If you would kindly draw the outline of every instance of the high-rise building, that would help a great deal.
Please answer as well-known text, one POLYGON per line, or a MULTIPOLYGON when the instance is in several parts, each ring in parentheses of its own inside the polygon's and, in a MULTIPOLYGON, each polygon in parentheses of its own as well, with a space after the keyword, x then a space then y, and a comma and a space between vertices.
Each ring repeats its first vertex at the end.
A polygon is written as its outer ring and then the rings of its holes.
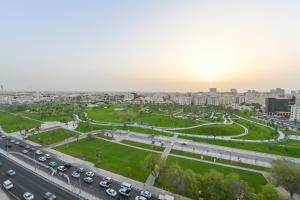
POLYGON ((237 94, 237 89, 233 88, 231 88, 230 91, 230 93, 235 94, 237 94))
POLYGON ((291 106, 295 104, 295 97, 294 97, 290 99, 288 98, 266 98, 265 107, 265 112, 270 115, 276 114, 277 115, 289 115, 291 111, 291 106))
POLYGON ((275 88, 277 89, 271 89, 270 92, 271 95, 277 97, 284 97, 285 95, 285 90, 280 88, 275 88))

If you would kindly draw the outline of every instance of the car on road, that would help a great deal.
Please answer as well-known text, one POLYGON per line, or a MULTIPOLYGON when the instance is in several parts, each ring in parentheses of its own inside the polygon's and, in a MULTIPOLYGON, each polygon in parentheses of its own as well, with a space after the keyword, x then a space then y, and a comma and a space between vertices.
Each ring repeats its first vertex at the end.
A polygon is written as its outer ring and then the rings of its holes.
POLYGON ((86 176, 91 177, 92 177, 96 174, 95 173, 91 171, 87 171, 89 172, 86 172, 86 176))
POLYGON ((57 165, 57 163, 53 161, 51 162, 49 162, 48 166, 52 167, 56 167, 57 165))
POLYGON ((83 181, 89 184, 91 184, 93 181, 94 180, 90 177, 86 177, 82 180, 85 180, 83 181))
POLYGON ((106 190, 106 192, 109 196, 114 197, 118 194, 117 193, 114 189, 110 188, 106 190))
POLYGON ((54 196, 54 194, 50 192, 46 192, 44 196, 44 199, 49 200, 55 200, 57 198, 55 194, 54 196))
POLYGON ((119 193, 124 196, 129 197, 131 194, 131 189, 124 187, 123 187, 119 189, 119 193))
POLYGON ((8 190, 14 187, 12 182, 9 180, 7 180, 3 182, 3 186, 5 190, 8 190))
POLYGON ((145 190, 141 191, 140 195, 149 199, 150 199, 152 195, 149 191, 143 191, 145 190))
POLYGON ((62 166, 58 166, 57 169, 62 172, 66 171, 68 169, 66 167, 61 165, 62 166))
POLYGON ((76 178, 80 178, 80 173, 76 172, 78 171, 73 171, 72 176, 72 177, 76 178))
POLYGON ((45 162, 47 160, 45 156, 41 156, 43 157, 39 157, 38 160, 41 162, 45 162))
POLYGON ((136 195, 135 200, 146 200, 148 199, 143 196, 137 196, 136 195))
POLYGON ((9 176, 13 176, 17 174, 16 173, 14 170, 11 169, 7 171, 7 173, 9 176))
POLYGON ((28 192, 27 192, 23 194, 23 198, 26 200, 33 200, 34 199, 34 195, 32 193, 28 192))
POLYGON ((36 152, 35 150, 35 154, 40 155, 44 154, 43 153, 41 150, 37 150, 36 152))
POLYGON ((100 181, 99 185, 102 187, 107 188, 109 188, 111 186, 111 182, 107 181, 100 181))
POLYGON ((22 153, 24 154, 26 154, 30 151, 26 150, 23 150, 22 153))
POLYGON ((48 160, 49 159, 51 158, 51 154, 47 154, 49 153, 45 154, 45 156, 48 160))

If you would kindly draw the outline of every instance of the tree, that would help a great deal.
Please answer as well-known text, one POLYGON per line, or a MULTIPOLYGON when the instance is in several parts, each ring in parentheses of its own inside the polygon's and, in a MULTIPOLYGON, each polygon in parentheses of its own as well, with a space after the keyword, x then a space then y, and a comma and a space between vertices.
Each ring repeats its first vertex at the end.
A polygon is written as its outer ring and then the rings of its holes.
POLYGON ((160 155, 152 154, 150 154, 146 156, 143 162, 144 169, 145 169, 147 173, 151 173, 153 176, 157 178, 159 173, 158 167, 157 165, 159 164, 160 160, 160 155))
POLYGON ((221 173, 220 173, 213 170, 208 173, 204 175, 202 183, 203 183, 203 191, 204 199, 215 200, 226 200, 226 192, 224 184, 224 175, 221 173))
POLYGON ((280 197, 277 191, 274 187, 273 185, 269 184, 266 185, 262 187, 262 191, 258 194, 258 200, 280 200, 280 197))
POLYGON ((281 186, 287 190, 290 194, 291 199, 295 193, 300 193, 300 165, 294 163, 290 161, 283 159, 279 160, 273 161, 271 170, 271 174, 275 181, 275 184, 281 186))
POLYGON ((226 177, 225 182, 226 189, 227 189, 230 196, 232 196, 233 199, 238 200, 251 200, 256 199, 256 197, 255 193, 253 193, 247 183, 239 179, 241 178, 236 174, 230 174, 226 177))

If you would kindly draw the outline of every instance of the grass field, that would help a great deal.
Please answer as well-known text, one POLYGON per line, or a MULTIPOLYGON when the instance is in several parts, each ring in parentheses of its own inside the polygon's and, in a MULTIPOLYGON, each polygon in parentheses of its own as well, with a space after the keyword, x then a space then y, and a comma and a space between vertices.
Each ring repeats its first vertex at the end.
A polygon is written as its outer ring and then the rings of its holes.
POLYGON ((72 115, 60 114, 59 113, 50 115, 46 115, 44 116, 37 112, 30 112, 24 111, 26 112, 21 112, 20 114, 37 120, 42 121, 55 121, 68 122, 73 120, 73 119, 72 115))
POLYGON ((56 143, 62 141, 66 139, 74 136, 79 135, 78 133, 64 129, 60 128, 53 130, 29 136, 27 139, 36 143, 43 145, 48 145, 56 143))
POLYGON ((110 142, 98 139, 87 138, 54 148, 59 151, 81 159, 89 161, 93 163, 98 167, 136 180, 145 181, 148 175, 143 169, 142 162, 147 155, 152 153, 141 150, 110 142), (97 151, 99 156, 97 160, 97 151))
MULTIPOLYGON (((227 164, 237 166, 253 169, 258 170, 267 171, 269 168, 264 167, 260 166, 250 165, 252 164, 247 164, 239 162, 222 159, 219 158, 215 160, 217 161, 215 162, 220 163, 227 164)), ((194 153, 178 150, 172 149, 170 153, 172 154, 185 156, 193 158, 201 159, 209 161, 214 161, 215 158, 213 157, 208 156, 194 153)))
POLYGON ((155 114, 145 112, 141 112, 143 107, 139 105, 130 105, 132 106, 124 105, 107 105, 102 107, 90 108, 86 108, 86 112, 91 119, 102 122, 113 122, 117 123, 134 122, 141 122, 146 123, 153 126, 164 127, 185 127, 195 125, 199 122, 192 120, 182 119, 176 118, 172 116, 168 116, 164 113, 156 113, 159 111, 155 110, 155 114))
POLYGON ((148 149, 158 151, 163 152, 165 148, 160 146, 152 145, 138 142, 126 140, 125 140, 123 141, 122 142, 122 143, 127 144, 134 146, 148 149))
POLYGON ((220 136, 229 136, 241 134, 244 132, 244 129, 240 126, 236 124, 214 124, 210 125, 206 125, 195 128, 180 130, 175 131, 177 132, 189 134, 201 135, 220 136))
POLYGON ((95 130, 111 130, 115 129, 122 130, 126 130, 139 133, 153 135, 157 135, 172 136, 172 135, 167 133, 150 129, 142 128, 138 127, 124 126, 108 126, 94 125, 92 124, 88 125, 88 123, 79 123, 78 127, 76 129, 77 131, 84 132, 89 132, 95 130))
POLYGON ((13 132, 20 130, 30 129, 32 128, 36 128, 40 126, 40 123, 36 121, 25 118, 20 115, 15 115, 0 111, 0 124, 3 130, 8 133, 13 132))
POLYGON ((300 141, 292 140, 288 140, 284 142, 269 144, 261 143, 263 144, 249 143, 233 142, 229 141, 215 140, 210 140, 198 138, 194 138, 186 136, 179 136, 179 138, 192 140, 196 142, 206 143, 211 144, 222 146, 230 147, 233 148, 242 149, 260 152, 285 156, 300 158, 300 141))
POLYGON ((278 135, 275 130, 273 130, 270 128, 257 124, 250 122, 246 120, 240 119, 235 119, 234 121, 243 125, 248 128, 249 131, 247 135, 245 136, 239 137, 239 139, 256 140, 263 140, 270 139, 278 137, 278 135))
POLYGON ((178 158, 171 156, 169 156, 167 160, 167 161, 172 163, 176 163, 184 169, 190 169, 197 173, 201 174, 205 174, 211 170, 215 170, 219 172, 224 173, 224 175, 229 175, 227 174, 235 173, 239 175, 241 179, 248 183, 249 185, 250 186, 256 190, 256 192, 260 191, 261 187, 262 186, 266 184, 267 182, 263 176, 263 175, 257 173, 240 170, 232 168, 215 165, 186 159, 178 158))

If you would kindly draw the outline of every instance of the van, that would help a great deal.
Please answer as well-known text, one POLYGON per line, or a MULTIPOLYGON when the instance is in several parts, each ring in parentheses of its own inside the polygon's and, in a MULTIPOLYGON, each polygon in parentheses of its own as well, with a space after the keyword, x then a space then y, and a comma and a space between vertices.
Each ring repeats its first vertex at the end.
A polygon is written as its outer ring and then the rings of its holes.
POLYGON ((124 182, 122 182, 121 186, 122 188, 126 188, 131 189, 132 185, 128 183, 124 182))

